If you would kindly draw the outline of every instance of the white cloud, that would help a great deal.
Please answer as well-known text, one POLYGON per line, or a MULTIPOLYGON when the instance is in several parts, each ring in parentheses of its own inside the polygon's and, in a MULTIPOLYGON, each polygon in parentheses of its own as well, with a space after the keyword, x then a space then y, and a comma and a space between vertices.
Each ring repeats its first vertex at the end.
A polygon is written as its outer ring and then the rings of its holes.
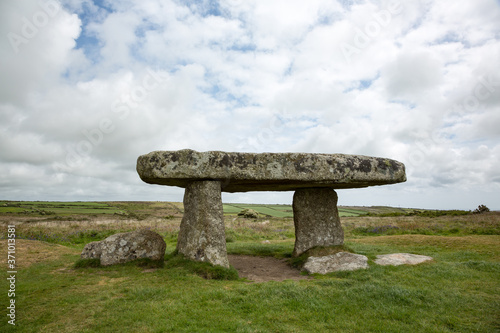
POLYGON ((89 32, 95 34, 102 45, 100 54, 103 59, 103 63, 112 67, 110 68, 130 65, 131 57, 131 47, 136 44, 138 38, 135 32, 141 20, 137 12, 125 12, 123 13, 112 13, 101 23, 94 23, 89 26, 89 32))
POLYGON ((437 59, 433 58, 430 52, 416 52, 414 50, 400 53, 394 62, 388 63, 382 71, 381 76, 386 80, 386 89, 389 94, 389 98, 400 98, 413 100, 420 95, 434 89, 438 86, 443 75, 441 72, 442 66, 437 59))
POLYGON ((0 26, 0 50, 2 77, 0 81, 0 101, 3 103, 24 104, 27 98, 36 91, 41 93, 46 86, 54 84, 64 72, 71 58, 75 44, 74 40, 78 35, 80 30, 79 26, 80 22, 77 15, 68 13, 57 7, 48 7, 54 9, 48 9, 40 5, 38 1, 25 1, 21 2, 9 0, 1 2, 2 22, 0 26))
MULTIPOLYGON (((186 2, 149 0, 94 3, 66 0, 53 16, 36 1, 8 1, 0 3, 0 33, 5 36, 12 32, 22 36, 26 20, 49 18, 30 38, 14 47, 7 37, 0 41, 1 70, 0 87, 0 169, 1 197, 8 199, 85 199, 182 200, 182 190, 143 184, 135 173, 136 156, 150 151, 189 148, 200 150, 337 152, 390 157, 407 164, 408 182, 402 185, 356 191, 341 191, 341 204, 386 204, 427 207, 472 209, 480 203, 494 205, 489 200, 500 192, 499 140, 500 74, 497 67, 500 56, 500 5, 494 0, 467 2, 421 0, 394 6, 392 1, 339 2, 331 1, 220 1, 186 2), (464 192, 463 199, 450 193, 464 192)), ((235 201, 290 201, 290 194, 259 193, 224 196, 235 201)))

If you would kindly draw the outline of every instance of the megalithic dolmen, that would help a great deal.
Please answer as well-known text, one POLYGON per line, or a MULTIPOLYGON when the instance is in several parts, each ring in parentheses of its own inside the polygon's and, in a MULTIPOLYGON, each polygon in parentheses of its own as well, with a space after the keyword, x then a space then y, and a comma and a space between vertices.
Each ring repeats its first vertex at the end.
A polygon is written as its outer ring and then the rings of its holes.
POLYGON ((141 179, 146 183, 181 187, 185 188, 184 203, 184 215, 181 223, 177 246, 178 252, 193 260, 229 267, 226 249, 221 192, 276 191, 294 191, 293 206, 295 233, 295 243, 293 255, 297 256, 316 246, 342 245, 344 238, 337 208, 337 194, 334 189, 361 188, 371 186, 393 184, 406 181, 405 167, 403 163, 391 159, 358 155, 297 153, 245 153, 214 151, 200 152, 187 149, 176 151, 155 151, 139 157, 137 161, 137 171, 141 179))

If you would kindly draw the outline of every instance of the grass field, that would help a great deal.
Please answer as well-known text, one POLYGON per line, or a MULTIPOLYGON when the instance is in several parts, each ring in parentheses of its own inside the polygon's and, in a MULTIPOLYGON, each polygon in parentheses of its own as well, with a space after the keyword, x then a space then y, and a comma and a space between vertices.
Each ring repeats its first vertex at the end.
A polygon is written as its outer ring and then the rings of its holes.
POLYGON ((287 218, 293 217, 293 213, 291 205, 270 205, 248 204, 224 204, 224 213, 228 215, 235 215, 247 208, 252 209, 256 211, 265 217, 275 217, 284 218, 289 217, 287 218))
POLYGON ((116 207, 111 206, 107 203, 89 202, 33 202, 23 201, 19 202, 13 201, 0 201, 0 213, 17 213, 31 215, 67 215, 90 214, 107 214, 124 213, 116 207))
MULTIPOLYGON (((156 216, 167 213, 173 216, 183 213, 183 204, 179 202, 49 202, 37 201, 33 202, 23 201, 0 201, 0 214, 5 213, 31 215, 31 216, 46 215, 63 215, 114 214, 139 218, 146 218, 152 216, 156 216)), ((254 204, 226 203, 223 206, 225 215, 236 215, 243 210, 249 208, 255 210, 263 217, 293 218, 293 211, 291 205, 278 204, 254 204)), ((340 217, 351 217, 367 215, 376 216, 388 216, 407 215, 416 212, 436 212, 434 211, 417 210, 408 208, 399 208, 379 206, 367 207, 346 207, 340 206, 338 209, 340 217)), ((463 214, 467 214, 470 212, 464 211, 455 211, 463 214)))
MULTIPOLYGON (((2 279, 0 290, 4 290, 2 299, 0 332, 309 332, 498 332, 500 328, 500 214, 496 212, 475 215, 415 216, 350 216, 342 218, 347 248, 354 252, 368 256, 370 268, 366 270, 319 275, 310 280, 255 283, 243 280, 211 280, 200 277, 200 268, 168 255, 163 268, 142 267, 135 264, 119 265, 106 268, 73 268, 86 242, 102 239, 114 233, 145 227, 161 233, 167 244, 167 253, 174 251, 182 212, 180 203, 140 202, 118 203, 53 203, 68 211, 46 216, 33 212, 22 214, 3 211, 0 216, 5 232, 0 235, 0 247, 6 251, 6 224, 16 224, 16 278, 16 328, 7 323, 7 279, 2 279), (433 256, 432 262, 414 266, 379 266, 372 263, 377 254, 404 252, 433 256), (86 204, 89 208, 88 214, 67 212, 73 209, 81 209, 86 204), (102 213, 89 212, 102 208, 102 213), (108 208, 117 211, 110 215, 108 208)), ((231 204, 226 208, 226 233, 228 253, 290 258, 293 249, 294 239, 293 218, 263 216, 258 219, 244 219, 236 216, 237 212, 252 205, 231 204)), ((285 212, 290 206, 260 205, 270 210, 285 212)), ((22 208, 42 210, 41 203, 31 203, 22 208)), ((364 207, 347 207, 354 214, 365 211, 364 207)), ((2 267, 6 267, 6 256, 1 256, 2 267)))
MULTIPOLYGON (((228 203, 224 205, 224 213, 227 215, 236 215, 244 209, 249 208, 254 210, 264 216, 284 218, 293 218, 293 210, 291 205, 255 204, 248 204, 228 203)), ((371 213, 377 214, 378 213, 392 212, 393 213, 402 211, 398 208, 386 207, 369 207, 363 208, 359 207, 353 208, 340 206, 342 207, 338 207, 339 216, 343 217, 352 216, 359 216, 371 213)), ((409 210, 404 210, 403 212, 411 211, 409 210)))

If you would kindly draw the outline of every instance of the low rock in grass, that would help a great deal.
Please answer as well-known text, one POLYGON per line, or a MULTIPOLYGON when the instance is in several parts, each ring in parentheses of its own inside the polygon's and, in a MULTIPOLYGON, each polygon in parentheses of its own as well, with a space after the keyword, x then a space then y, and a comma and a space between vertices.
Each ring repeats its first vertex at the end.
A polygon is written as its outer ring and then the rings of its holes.
POLYGON ((325 274, 337 271, 350 271, 360 269, 365 269, 369 267, 367 262, 368 258, 365 256, 351 253, 347 252, 338 252, 338 253, 331 255, 319 257, 309 257, 303 267, 303 269, 310 274, 318 273, 321 274, 325 274))
POLYGON ((238 217, 239 216, 246 218, 258 218, 259 216, 258 212, 252 209, 245 209, 238 213, 238 217))
POLYGON ((377 255, 377 259, 374 261, 376 264, 385 266, 390 265, 396 266, 405 264, 410 265, 414 265, 422 263, 428 261, 433 260, 433 258, 428 256, 420 255, 405 253, 394 253, 396 254, 377 255))
POLYGON ((155 261, 163 261, 164 259, 166 244, 162 237, 155 232, 144 229, 126 233, 119 233, 111 236, 101 241, 96 242, 92 242, 86 245, 81 254, 81 259, 99 259, 102 266, 106 266, 129 262, 134 260, 146 258, 155 261))

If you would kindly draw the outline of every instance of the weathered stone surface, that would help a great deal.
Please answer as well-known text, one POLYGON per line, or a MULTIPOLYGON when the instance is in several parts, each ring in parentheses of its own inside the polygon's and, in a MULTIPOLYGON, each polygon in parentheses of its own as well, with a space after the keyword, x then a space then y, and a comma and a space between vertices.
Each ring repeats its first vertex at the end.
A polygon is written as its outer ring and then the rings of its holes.
POLYGON ((341 189, 346 188, 356 188, 377 185, 392 184, 406 181, 404 164, 390 159, 356 155, 334 154, 282 153, 241 153, 216 151, 198 152, 191 150, 181 150, 177 151, 156 151, 139 157, 137 163, 137 171, 143 181, 153 184, 168 185, 186 187, 193 181, 206 180, 220 180, 222 184, 222 191, 229 192, 264 191, 287 191, 315 187, 325 187, 341 189))
POLYGON ((316 246, 322 246, 343 245, 344 235, 339 216, 337 206, 337 202, 338 198, 336 193, 333 189, 325 188, 298 189, 294 194, 293 199, 293 211, 295 230, 295 245, 293 255, 298 256, 304 252, 316 246))
POLYGON ((221 198, 221 183, 218 181, 195 181, 188 185, 185 191, 184 200, 184 209, 185 213, 181 222, 177 246, 177 251, 192 260, 199 261, 208 262, 215 265, 229 267, 229 262, 227 257, 225 235, 223 216, 223 208, 221 198))
POLYGON ((100 259, 101 266, 105 266, 127 262, 142 258, 148 258, 152 260, 164 260, 166 245, 162 237, 155 232, 144 229, 135 231, 126 233, 118 233, 98 242, 92 242, 86 245, 83 250, 81 256, 82 259, 100 259))
POLYGON ((433 260, 433 258, 428 256, 411 254, 407 253, 394 253, 396 254, 378 255, 375 261, 376 264, 383 265, 391 265, 396 266, 406 264, 410 265, 414 265, 422 263, 428 261, 433 260))
POLYGON ((360 269, 365 269, 369 267, 368 262, 367 264, 368 259, 366 256, 344 252, 340 252, 335 254, 321 257, 309 257, 303 267, 303 270, 307 271, 310 274, 317 273, 321 274, 325 274, 337 271, 350 271, 360 269))
POLYGON ((83 250, 81 255, 81 259, 100 259, 102 252, 102 241, 97 241, 86 244, 83 250))

